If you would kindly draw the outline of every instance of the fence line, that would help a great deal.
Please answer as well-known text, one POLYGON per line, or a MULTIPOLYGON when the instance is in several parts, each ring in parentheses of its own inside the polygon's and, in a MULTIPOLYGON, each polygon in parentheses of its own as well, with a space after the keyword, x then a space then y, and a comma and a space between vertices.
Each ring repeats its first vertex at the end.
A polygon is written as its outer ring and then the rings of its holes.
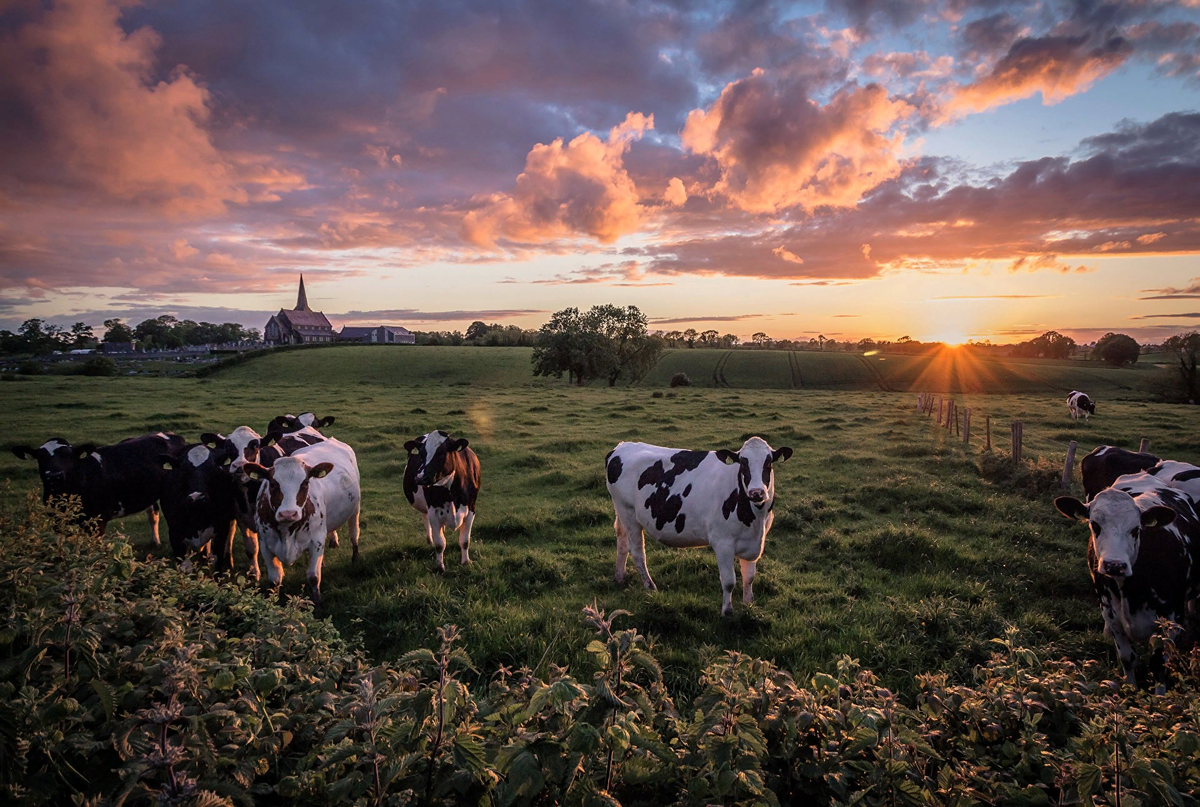
MULTIPOLYGON (((936 414, 938 426, 956 436, 961 436, 963 445, 969 447, 971 440, 971 423, 973 411, 970 407, 960 409, 953 397, 945 397, 931 393, 917 393, 916 411, 927 416, 936 414)), ((1014 464, 1021 463, 1023 455, 1023 421, 1015 418, 1010 425, 1010 455, 1014 464)), ((1078 444, 1076 440, 1071 440, 1066 447, 1064 466, 1060 485, 1066 491, 1073 483, 1073 470, 1078 444)), ((991 414, 984 412, 984 451, 992 452, 991 414)), ((1150 445, 1149 438, 1142 437, 1138 449, 1139 453, 1148 453, 1150 445)))

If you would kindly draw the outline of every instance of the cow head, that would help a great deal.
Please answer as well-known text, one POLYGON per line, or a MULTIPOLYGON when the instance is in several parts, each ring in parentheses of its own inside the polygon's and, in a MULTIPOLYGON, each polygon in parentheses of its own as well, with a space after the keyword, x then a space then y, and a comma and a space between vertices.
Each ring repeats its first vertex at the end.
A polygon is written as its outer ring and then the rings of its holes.
POLYGON ((247 426, 240 426, 227 437, 216 433, 205 433, 201 435, 201 442, 212 450, 223 448, 231 453, 232 459, 227 469, 232 473, 241 475, 243 467, 247 462, 258 462, 261 445, 261 437, 251 428, 247 426))
POLYGON ((1087 412, 1092 415, 1094 415, 1096 410, 1096 403, 1088 398, 1085 398, 1079 402, 1079 408, 1087 412))
POLYGON ((333 424, 335 420, 334 416, 319 417, 311 412, 305 412, 298 416, 287 414, 276 417, 268 424, 267 433, 275 431, 285 434, 289 434, 305 428, 321 429, 333 424))
POLYGON ((244 470, 251 479, 265 481, 265 495, 259 491, 258 517, 269 523, 281 524, 296 524, 312 514, 315 508, 309 496, 309 481, 314 478, 323 478, 335 468, 331 462, 323 462, 310 467, 297 457, 281 457, 269 469, 256 463, 246 463, 244 470))
POLYGON ((725 449, 718 450, 715 455, 725 463, 737 463, 740 467, 738 476, 739 486, 752 505, 761 509, 774 499, 774 482, 772 467, 775 462, 785 461, 792 456, 793 450, 789 447, 774 449, 762 438, 755 436, 745 441, 741 449, 736 452, 725 449))
POLYGON ((172 545, 177 555, 184 554, 187 545, 197 548, 214 537, 214 517, 225 514, 232 518, 232 492, 234 483, 228 470, 234 455, 233 448, 226 441, 214 449, 202 443, 189 446, 182 455, 161 454, 157 461, 166 473, 163 483, 161 502, 168 521, 172 545))
POLYGON ((1124 578, 1131 575, 1138 555, 1143 530, 1170 525, 1176 516, 1175 511, 1167 506, 1155 505, 1143 511, 1138 508, 1134 498, 1125 491, 1110 487, 1097 494, 1088 505, 1072 497, 1060 497, 1054 500, 1056 508, 1067 517, 1081 520, 1089 524, 1096 566, 1091 572, 1115 578, 1124 578))
POLYGON ((71 483, 79 462, 84 460, 98 448, 90 443, 77 446, 73 446, 63 438, 52 438, 36 449, 26 446, 13 446, 12 451, 15 456, 24 459, 35 459, 38 464, 39 475, 43 484, 43 501, 48 501, 51 497, 78 492, 71 483))
POLYGON ((453 439, 445 432, 438 429, 414 440, 407 441, 404 445, 405 449, 417 463, 415 482, 418 486, 448 486, 454 481, 455 473, 451 464, 448 460, 450 455, 467 447, 469 443, 467 439, 453 439))

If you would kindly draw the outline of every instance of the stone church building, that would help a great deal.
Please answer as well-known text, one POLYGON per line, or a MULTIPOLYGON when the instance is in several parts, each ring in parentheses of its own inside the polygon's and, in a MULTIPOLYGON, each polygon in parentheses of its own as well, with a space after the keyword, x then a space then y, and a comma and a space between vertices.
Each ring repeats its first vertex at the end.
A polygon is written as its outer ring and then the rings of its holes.
POLYGON ((291 310, 282 309, 269 319, 263 330, 264 342, 269 346, 326 342, 333 342, 336 338, 331 323, 322 312, 313 311, 309 306, 301 273, 296 307, 291 310))

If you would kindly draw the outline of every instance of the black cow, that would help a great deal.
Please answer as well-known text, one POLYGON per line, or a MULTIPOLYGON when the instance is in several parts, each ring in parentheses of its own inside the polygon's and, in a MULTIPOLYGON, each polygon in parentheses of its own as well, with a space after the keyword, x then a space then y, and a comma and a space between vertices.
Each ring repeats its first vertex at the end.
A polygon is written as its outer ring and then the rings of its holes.
POLYGON ((1146 642, 1156 629, 1156 620, 1161 617, 1183 624, 1189 611, 1188 604, 1200 594, 1200 565, 1196 553, 1200 546, 1200 506, 1187 494, 1149 473, 1123 475, 1113 486, 1099 492, 1087 505, 1069 496, 1055 499, 1055 507, 1066 516, 1084 521, 1090 528, 1087 556, 1089 569, 1101 605, 1106 631, 1114 640, 1123 672, 1130 684, 1136 685, 1133 642, 1146 642))
POLYGON ((267 433, 278 432, 286 434, 306 429, 317 431, 333 424, 335 420, 334 416, 319 417, 310 411, 297 416, 286 414, 278 416, 268 423, 267 433))
POLYGON ((1109 445, 1102 445, 1093 450, 1081 460, 1081 472, 1086 501, 1090 501, 1101 491, 1111 486, 1119 476, 1146 471, 1159 462, 1159 458, 1151 454, 1135 452, 1109 445))
POLYGON ((480 465, 477 456, 469 447, 467 439, 453 439, 446 432, 438 430, 406 442, 404 447, 409 454, 403 477, 403 491, 408 502, 425 517, 427 537, 435 550, 438 571, 444 571, 445 532, 458 529, 462 564, 470 563, 469 550, 471 529, 475 516, 476 503, 481 481, 480 465))
POLYGON ((162 508, 167 521, 172 548, 176 557, 183 558, 192 550, 200 550, 204 555, 211 551, 217 572, 233 569, 232 553, 233 539, 236 529, 236 481, 228 470, 234 458, 234 452, 227 445, 213 449, 202 443, 191 446, 180 456, 164 455, 159 458, 162 466, 167 473, 163 483, 162 508))
POLYGON ((101 534, 110 520, 147 510, 154 546, 160 546, 157 503, 160 498, 165 473, 158 458, 163 455, 179 456, 185 448, 185 440, 176 434, 159 432, 127 439, 114 445, 100 446, 89 444, 74 446, 62 438, 52 438, 36 449, 26 446, 14 446, 11 451, 21 459, 36 459, 43 486, 43 503, 59 497, 74 495, 80 498, 84 519, 98 518, 101 534))

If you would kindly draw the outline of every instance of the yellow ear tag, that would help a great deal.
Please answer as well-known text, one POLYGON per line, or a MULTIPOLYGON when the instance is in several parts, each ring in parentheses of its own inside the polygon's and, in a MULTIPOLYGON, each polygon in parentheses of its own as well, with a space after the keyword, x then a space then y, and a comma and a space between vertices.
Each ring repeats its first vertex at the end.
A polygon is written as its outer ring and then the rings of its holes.
POLYGON ((162 467, 166 470, 173 470, 173 465, 169 462, 164 462, 162 467))

